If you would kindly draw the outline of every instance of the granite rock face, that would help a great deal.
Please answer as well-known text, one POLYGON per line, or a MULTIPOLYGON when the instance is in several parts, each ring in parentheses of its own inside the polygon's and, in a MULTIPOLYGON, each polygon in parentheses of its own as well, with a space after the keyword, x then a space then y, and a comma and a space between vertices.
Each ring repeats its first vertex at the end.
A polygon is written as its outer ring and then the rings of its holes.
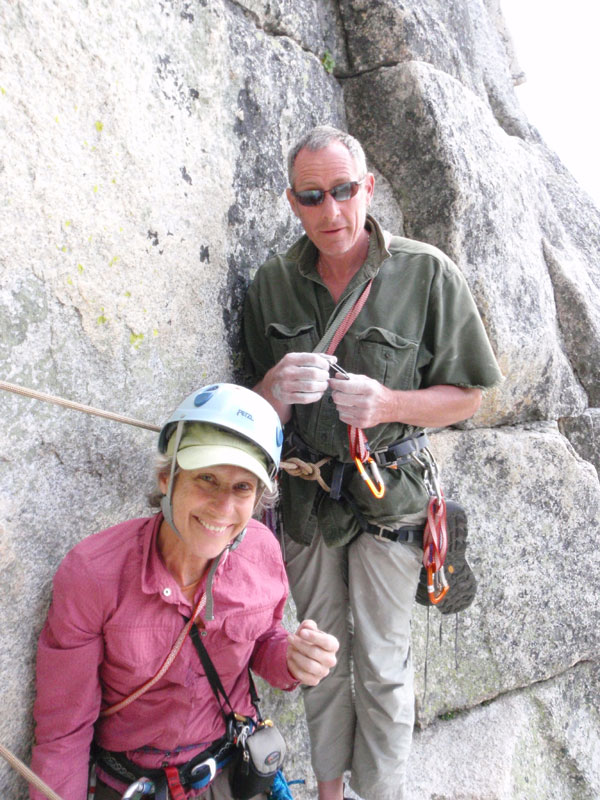
MULTIPOLYGON (((291 243, 300 231, 285 199, 287 147, 308 128, 325 121, 348 129, 363 141, 377 185, 373 211, 389 230, 436 244, 456 261, 470 285, 506 378, 470 422, 432 436, 447 496, 462 502, 469 514, 471 561, 480 586, 476 602, 456 620, 417 606, 414 623, 418 726, 408 784, 411 800, 586 800, 600 796, 597 602, 600 586, 592 555, 599 539, 600 299, 600 214, 524 116, 513 86, 524 80, 497 0, 418 0, 410 5, 398 0, 121 0, 13 0, 0 6, 0 379, 158 425, 191 389, 239 375, 239 313, 246 286, 262 260, 291 243), (438 770, 427 768, 434 753, 438 770)), ((0 621, 0 672, 3 682, 0 741, 27 762, 31 743, 35 643, 49 603, 52 574, 66 551, 84 536, 127 518, 147 514, 156 433, 0 391, 0 562, 4 599, 0 621)), ((298 800, 315 796, 300 696, 264 691, 265 706, 283 726, 291 753, 286 775, 307 780, 293 791, 298 800)), ((24 781, 0 762, 0 796, 20 800, 27 795, 24 781)), ((286 624, 295 625, 291 603, 286 624)))

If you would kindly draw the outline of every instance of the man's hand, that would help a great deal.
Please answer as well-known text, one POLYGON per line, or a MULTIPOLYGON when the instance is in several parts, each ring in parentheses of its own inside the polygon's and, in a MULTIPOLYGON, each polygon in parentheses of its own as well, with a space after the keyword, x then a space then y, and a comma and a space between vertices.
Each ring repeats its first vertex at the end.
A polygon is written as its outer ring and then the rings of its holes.
POLYGON ((335 654, 339 648, 338 640, 334 636, 320 631, 313 620, 303 620, 295 633, 288 636, 287 665, 289 671, 297 680, 306 685, 315 686, 323 679, 336 664, 335 654))
POLYGON ((481 402, 481 390, 477 388, 461 387, 450 385, 436 385, 423 389, 406 391, 389 389, 377 381, 366 376, 348 373, 348 379, 332 378, 328 382, 332 390, 332 398, 336 406, 341 421, 358 428, 366 429, 382 423, 399 422, 420 427, 443 427, 470 418, 477 410, 481 402))
POLYGON ((385 421, 390 421, 389 416, 393 413, 390 403, 392 402, 391 391, 377 381, 366 376, 349 373, 347 379, 330 378, 329 384, 333 391, 332 398, 336 406, 341 421, 358 428, 369 428, 385 421))
POLYGON ((273 405, 284 423, 288 421, 291 415, 291 405, 296 404, 307 404, 317 402, 328 388, 329 367, 331 362, 336 360, 332 355, 303 353, 288 353, 273 367, 267 372, 261 382, 254 389, 273 405))

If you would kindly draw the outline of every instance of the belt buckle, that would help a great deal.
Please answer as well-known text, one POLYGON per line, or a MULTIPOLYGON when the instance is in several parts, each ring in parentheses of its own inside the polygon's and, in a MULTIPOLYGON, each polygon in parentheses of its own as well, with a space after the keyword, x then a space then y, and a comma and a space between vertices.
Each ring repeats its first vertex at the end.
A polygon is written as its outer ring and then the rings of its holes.
MULTIPOLYGON (((213 780, 216 774, 217 768, 216 761, 214 757, 210 757, 202 762, 194 766, 190 773, 190 778, 192 778, 203 768, 208 767, 209 772, 208 780, 205 782, 209 783, 213 780)), ((207 777, 205 775, 204 778, 198 780, 203 780, 207 777)))
POLYGON ((384 536, 382 532, 387 531, 393 532, 394 528, 388 526, 380 525, 376 524, 375 527, 378 528, 378 533, 375 534, 375 538, 381 541, 390 541, 389 537, 384 536))
POLYGON ((143 777, 128 786, 125 792, 122 796, 122 800, 138 800, 145 795, 154 792, 155 788, 153 782, 147 778, 143 777))

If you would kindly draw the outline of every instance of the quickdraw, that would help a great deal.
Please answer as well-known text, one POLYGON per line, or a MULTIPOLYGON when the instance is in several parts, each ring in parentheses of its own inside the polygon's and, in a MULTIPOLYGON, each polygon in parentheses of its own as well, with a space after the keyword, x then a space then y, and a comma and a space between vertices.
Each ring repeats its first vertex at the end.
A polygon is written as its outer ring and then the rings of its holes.
MULTIPOLYGON (((350 425, 347 428, 348 432, 350 455, 354 462, 361 476, 376 499, 381 499, 385 493, 385 485, 382 478, 376 463, 369 454, 369 447, 368 442, 363 430, 350 425), (369 467, 377 485, 368 474, 365 468, 365 464, 369 467)), ((349 378, 349 374, 336 363, 332 363, 331 367, 335 372, 339 373, 342 377, 349 378)))
POLYGON ((369 454, 369 449, 367 440, 363 430, 348 425, 348 434, 349 438, 350 454, 361 476, 366 483, 375 498, 380 499, 385 495, 385 486, 376 463, 369 454), (365 464, 369 467, 374 478, 378 485, 376 485, 365 469, 365 464))
POLYGON ((439 475, 437 465, 429 450, 424 450, 425 458, 413 454, 413 458, 419 463, 424 472, 424 481, 430 495, 426 523, 423 534, 423 565, 427 574, 427 589, 430 602, 436 606, 446 595, 449 589, 449 585, 445 576, 444 565, 448 547, 446 502, 439 481, 439 475))

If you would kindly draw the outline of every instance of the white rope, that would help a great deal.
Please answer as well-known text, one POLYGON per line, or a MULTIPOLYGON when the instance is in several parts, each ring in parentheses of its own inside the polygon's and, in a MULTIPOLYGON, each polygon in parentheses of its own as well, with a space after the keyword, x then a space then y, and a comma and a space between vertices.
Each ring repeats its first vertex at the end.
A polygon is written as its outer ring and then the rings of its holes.
POLYGON ((62 800, 62 798, 55 792, 40 778, 12 753, 0 743, 0 755, 18 772, 30 783, 36 787, 49 800, 62 800))
POLYGON ((111 412, 106 411, 72 401, 64 399, 54 395, 44 393, 4 381, 0 381, 0 388, 7 391, 27 397, 44 401, 82 412, 102 417, 111 420, 147 429, 152 431, 159 432, 161 427, 111 412))
POLYGON ((325 457, 316 463, 310 462, 306 462, 299 458, 296 457, 280 462, 280 467, 291 475, 306 480, 316 480, 325 492, 331 492, 330 488, 321 476, 320 467, 332 460, 331 457, 325 457))

